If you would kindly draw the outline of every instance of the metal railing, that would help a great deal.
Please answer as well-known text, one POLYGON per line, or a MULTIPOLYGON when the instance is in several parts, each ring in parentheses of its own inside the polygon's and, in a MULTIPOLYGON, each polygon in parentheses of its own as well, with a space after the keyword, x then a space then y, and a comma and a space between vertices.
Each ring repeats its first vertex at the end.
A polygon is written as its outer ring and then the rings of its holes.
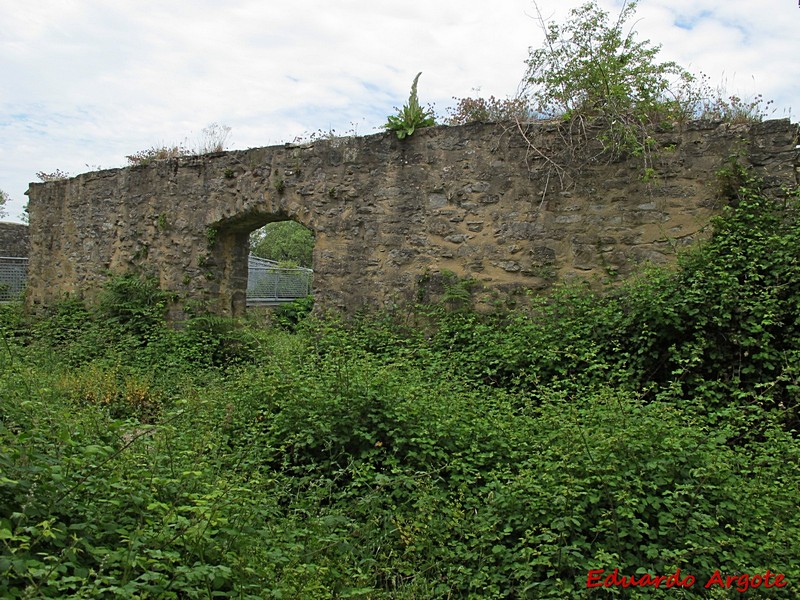
POLYGON ((7 302, 18 301, 22 299, 27 277, 27 273, 28 259, 21 257, 0 257, 0 302, 7 302))
POLYGON ((310 268, 296 267, 281 267, 279 262, 249 254, 248 259, 248 273, 247 298, 247 305, 267 305, 288 302, 310 295, 312 290, 312 282, 313 272, 310 268))
POLYGON ((275 266, 254 266, 250 263, 248 275, 247 295, 247 305, 270 304, 288 302, 310 295, 312 290, 312 284, 313 270, 305 268, 283 268, 275 266))

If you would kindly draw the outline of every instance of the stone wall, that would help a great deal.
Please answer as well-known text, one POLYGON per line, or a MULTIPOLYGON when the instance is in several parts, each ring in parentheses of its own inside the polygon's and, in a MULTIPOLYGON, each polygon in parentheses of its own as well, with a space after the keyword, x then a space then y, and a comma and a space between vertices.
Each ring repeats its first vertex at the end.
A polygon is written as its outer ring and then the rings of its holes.
POLYGON ((27 257, 29 253, 29 239, 28 226, 23 224, 0 222, 0 256, 5 257, 27 257))
MULTIPOLYGON (((318 307, 347 311, 406 302, 416 296, 419 283, 445 273, 476 280, 487 290, 540 289, 561 278, 580 277, 598 281, 628 274, 645 262, 671 261, 677 248, 697 238, 720 205, 716 173, 732 154, 763 173, 773 186, 796 183, 797 126, 784 119, 751 126, 700 122, 659 136, 647 166, 638 158, 608 162, 598 155, 598 144, 578 144, 556 123, 531 124, 523 132, 514 123, 425 128, 402 142, 389 133, 158 161, 142 166, 87 173, 68 180, 31 185, 29 209, 32 247, 27 302, 34 309, 70 293, 93 301, 109 274, 136 271, 151 274, 183 301, 200 301, 219 314, 242 314, 245 304, 247 234, 270 221, 294 219, 315 232, 314 287, 318 307)), ((180 318, 183 302, 176 304, 174 316, 180 318)))

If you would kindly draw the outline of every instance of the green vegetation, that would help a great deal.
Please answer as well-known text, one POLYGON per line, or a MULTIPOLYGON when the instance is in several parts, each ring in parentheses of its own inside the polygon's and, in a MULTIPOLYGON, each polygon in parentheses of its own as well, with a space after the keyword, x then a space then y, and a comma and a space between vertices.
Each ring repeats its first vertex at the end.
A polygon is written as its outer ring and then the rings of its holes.
POLYGON ((723 85, 713 89, 705 75, 696 76, 674 62, 657 62, 660 46, 653 46, 649 40, 638 41, 633 22, 638 2, 625 1, 619 14, 614 20, 592 0, 570 11, 568 21, 563 24, 546 21, 537 10, 540 25, 545 35, 545 45, 530 51, 525 79, 526 93, 536 112, 546 118, 560 118, 579 126, 580 132, 591 125, 598 129, 600 138, 612 155, 626 153, 641 154, 649 148, 649 134, 657 127, 665 127, 694 118, 705 118, 742 122, 760 121, 770 105, 759 96, 749 102, 736 96, 726 97, 723 85))
POLYGON ((311 268, 314 243, 314 235, 309 229, 294 221, 283 221, 270 223, 252 233, 250 239, 251 253, 259 257, 277 261, 281 263, 311 268))
MULTIPOLYGON (((654 132, 671 129, 693 119, 706 119, 748 124, 762 120, 769 110, 770 102, 758 96, 750 100, 727 94, 724 85, 713 87, 705 74, 695 75, 672 61, 659 62, 660 46, 638 39, 635 20, 637 5, 636 0, 623 2, 619 14, 613 17, 595 1, 591 0, 571 10, 564 24, 546 20, 536 5, 536 14, 545 39, 541 46, 530 50, 526 72, 517 97, 508 99, 456 98, 456 107, 449 109, 448 124, 457 125, 474 122, 560 120, 571 163, 577 158, 590 162, 598 159, 615 160, 629 156, 641 157, 642 179, 647 181, 653 179, 654 132), (595 147, 595 140, 602 144, 599 152, 595 147)), ((560 173, 568 168, 551 157, 551 163, 560 173)), ((536 151, 536 142, 526 135, 525 139, 536 151)))
POLYGON ((635 1, 625 3, 615 22, 609 22, 609 15, 592 2, 571 10, 566 24, 547 23, 538 15, 546 37, 544 46, 530 51, 526 81, 530 88, 530 94, 536 110, 546 116, 603 121, 605 141, 613 147, 620 145, 626 149, 641 141, 640 131, 659 121, 673 119, 681 112, 681 106, 671 98, 672 79, 686 83, 692 76, 674 62, 657 63, 658 46, 651 46, 649 41, 637 41, 635 30, 627 24, 635 14, 636 5, 635 1))
POLYGON ((6 204, 10 201, 10 195, 3 190, 0 190, 0 218, 3 218, 7 216, 6 204))
POLYGON ((397 116, 389 116, 384 128, 394 132, 400 140, 412 135, 416 129, 435 125, 434 115, 432 109, 423 109, 419 103, 417 95, 417 85, 421 73, 418 73, 413 81, 408 102, 398 112, 397 116))
POLYGON ((0 314, 0 596, 6 598, 514 598, 677 597, 675 590, 586 588, 589 569, 653 575, 692 574, 698 582, 679 597, 738 598, 736 591, 702 588, 717 568, 726 574, 783 573, 790 586, 750 597, 797 597, 800 548, 800 414, 800 192, 771 200, 757 183, 739 172, 747 185, 731 189, 731 207, 714 221, 712 238, 683 256, 675 270, 655 269, 604 295, 568 286, 523 308, 490 315, 423 305, 409 312, 364 316, 348 323, 293 312, 271 327, 202 315, 172 329, 163 320, 170 299, 149 281, 131 276, 114 278, 95 309, 68 299, 31 322, 9 305, 0 314))

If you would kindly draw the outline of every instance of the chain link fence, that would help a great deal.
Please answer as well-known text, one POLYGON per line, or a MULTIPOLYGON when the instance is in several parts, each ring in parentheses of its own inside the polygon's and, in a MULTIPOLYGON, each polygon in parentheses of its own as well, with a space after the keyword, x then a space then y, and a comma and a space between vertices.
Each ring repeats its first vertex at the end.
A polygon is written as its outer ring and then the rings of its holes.
POLYGON ((247 292, 247 301, 248 305, 273 303, 290 301, 310 295, 312 290, 312 270, 304 268, 286 268, 257 266, 249 268, 247 292))
POLYGON ((0 302, 9 302, 21 300, 23 295, 27 276, 28 259, 19 257, 0 257, 0 302))

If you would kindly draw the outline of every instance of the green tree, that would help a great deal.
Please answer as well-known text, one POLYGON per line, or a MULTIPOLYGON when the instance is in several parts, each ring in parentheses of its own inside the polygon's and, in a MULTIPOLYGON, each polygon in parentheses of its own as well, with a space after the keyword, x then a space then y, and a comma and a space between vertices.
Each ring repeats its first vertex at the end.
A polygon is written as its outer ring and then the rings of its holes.
POLYGON ((633 25, 626 25, 635 15, 636 1, 625 2, 615 21, 593 0, 571 11, 564 25, 546 21, 539 12, 540 24, 545 34, 545 43, 541 48, 531 50, 527 61, 528 68, 524 82, 535 110, 547 117, 560 117, 602 127, 600 138, 612 153, 639 153, 647 149, 649 130, 654 124, 682 116, 682 103, 677 100, 694 79, 692 75, 674 62, 657 62, 660 46, 651 45, 650 40, 638 41, 633 25))
POLYGON ((6 203, 10 200, 10 196, 3 190, 0 190, 0 218, 3 218, 7 216, 6 203))
POLYGON ((253 254, 260 257, 281 262, 295 263, 304 267, 311 267, 314 242, 313 232, 295 221, 283 221, 270 223, 252 233, 250 239, 250 247, 253 254))

